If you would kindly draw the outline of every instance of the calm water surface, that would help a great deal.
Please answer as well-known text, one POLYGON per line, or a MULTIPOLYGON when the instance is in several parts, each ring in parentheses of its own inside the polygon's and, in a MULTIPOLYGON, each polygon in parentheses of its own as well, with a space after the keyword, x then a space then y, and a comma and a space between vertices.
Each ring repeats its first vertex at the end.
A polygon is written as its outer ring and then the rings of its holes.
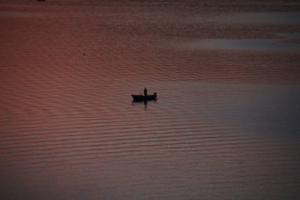
POLYGON ((299 199, 300 171, 300 77, 299 58, 300 54, 299 21, 282 19, 297 16, 300 10, 299 2, 244 1, 240 3, 228 1, 154 1, 150 2, 142 1, 68 1, 12 1, 0 0, 0 195, 0 199, 200 199, 299 199), (145 86, 150 93, 158 92, 158 101, 145 103, 133 103, 130 95, 142 93, 145 86))

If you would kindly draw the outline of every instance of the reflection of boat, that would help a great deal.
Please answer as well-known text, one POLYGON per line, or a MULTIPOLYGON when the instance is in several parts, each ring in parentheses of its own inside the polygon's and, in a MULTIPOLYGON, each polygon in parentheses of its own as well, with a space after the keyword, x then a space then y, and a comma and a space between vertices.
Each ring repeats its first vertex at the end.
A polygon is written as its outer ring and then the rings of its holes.
POLYGON ((156 100, 157 98, 157 94, 155 93, 152 95, 146 95, 148 96, 140 95, 132 95, 133 99, 133 101, 137 102, 142 101, 147 101, 156 100))

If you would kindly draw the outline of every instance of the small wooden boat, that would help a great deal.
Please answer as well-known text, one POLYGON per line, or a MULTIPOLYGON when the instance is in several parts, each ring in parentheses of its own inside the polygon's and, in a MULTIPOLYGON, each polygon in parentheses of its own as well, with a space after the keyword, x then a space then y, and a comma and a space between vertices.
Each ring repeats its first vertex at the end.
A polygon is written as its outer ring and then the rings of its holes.
POLYGON ((152 95, 146 95, 148 96, 140 95, 130 95, 133 97, 133 101, 137 102, 146 101, 156 100, 157 98, 157 94, 155 93, 152 95))

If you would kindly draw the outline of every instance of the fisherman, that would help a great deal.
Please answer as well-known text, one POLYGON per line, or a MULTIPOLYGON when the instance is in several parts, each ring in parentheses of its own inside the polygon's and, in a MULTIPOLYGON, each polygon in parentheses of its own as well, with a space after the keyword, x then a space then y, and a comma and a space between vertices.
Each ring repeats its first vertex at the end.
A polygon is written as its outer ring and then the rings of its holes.
POLYGON ((144 91, 144 96, 147 96, 147 90, 145 86, 144 91))

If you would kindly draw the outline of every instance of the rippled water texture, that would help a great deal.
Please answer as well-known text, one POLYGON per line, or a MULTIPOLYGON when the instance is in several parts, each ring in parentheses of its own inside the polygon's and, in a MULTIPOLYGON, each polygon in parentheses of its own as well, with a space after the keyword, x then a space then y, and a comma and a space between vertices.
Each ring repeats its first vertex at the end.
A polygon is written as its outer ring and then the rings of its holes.
POLYGON ((129 199, 294 199, 299 199, 300 171, 300 77, 299 58, 300 54, 299 21, 300 4, 296 1, 190 1, 88 1, 76 0, 16 1, 0 0, 0 199, 129 199), (159 100, 139 103, 132 102, 131 94, 141 94, 145 86, 150 94, 157 92, 159 100))

